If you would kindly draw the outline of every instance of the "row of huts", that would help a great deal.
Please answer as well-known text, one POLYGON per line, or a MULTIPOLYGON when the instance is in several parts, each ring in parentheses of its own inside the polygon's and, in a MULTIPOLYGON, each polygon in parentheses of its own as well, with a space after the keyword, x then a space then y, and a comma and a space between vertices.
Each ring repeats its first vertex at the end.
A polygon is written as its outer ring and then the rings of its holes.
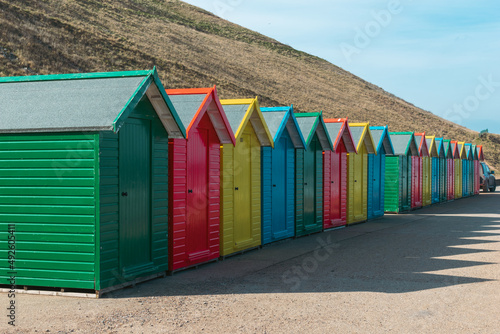
POLYGON ((18 286, 88 289, 101 292, 139 280, 186 268, 283 239, 305 235, 381 217, 386 212, 402 212, 479 193, 479 160, 483 159, 482 147, 413 132, 389 132, 388 127, 374 127, 366 123, 350 123, 345 119, 324 119, 321 113, 295 113, 292 106, 260 109, 258 99, 220 100, 215 88, 165 90, 155 71, 78 74, 0 78, 0 284, 8 284, 13 271, 18 286), (15 262, 9 261, 9 250, 15 250, 15 262), (6 242, 11 234, 16 242, 6 242))

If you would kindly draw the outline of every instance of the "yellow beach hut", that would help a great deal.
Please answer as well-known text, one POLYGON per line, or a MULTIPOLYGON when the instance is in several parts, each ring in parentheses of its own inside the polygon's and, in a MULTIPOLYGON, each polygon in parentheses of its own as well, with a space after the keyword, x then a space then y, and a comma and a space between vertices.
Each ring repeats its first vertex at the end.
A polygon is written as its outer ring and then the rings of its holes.
POLYGON ((221 201, 220 212, 221 216, 220 231, 220 253, 222 257, 246 250, 261 245, 261 146, 273 146, 273 140, 259 107, 258 98, 254 99, 237 99, 220 101, 236 139, 236 145, 226 144, 221 145, 221 163, 220 167, 221 187, 220 191, 221 201))
POLYGON ((351 224, 366 221, 367 219, 368 170, 368 154, 376 154, 376 150, 369 126, 369 122, 365 123, 349 123, 349 125, 354 142, 357 149, 357 153, 348 153, 348 158, 347 205, 347 225, 351 224))

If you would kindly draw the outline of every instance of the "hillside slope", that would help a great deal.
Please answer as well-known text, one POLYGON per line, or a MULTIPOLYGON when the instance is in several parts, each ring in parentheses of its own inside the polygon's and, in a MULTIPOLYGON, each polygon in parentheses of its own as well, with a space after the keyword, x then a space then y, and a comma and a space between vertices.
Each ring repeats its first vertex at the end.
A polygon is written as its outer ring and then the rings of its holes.
POLYGON ((433 115, 324 60, 293 49, 274 40, 221 19, 205 11, 179 1, 137 0, 111 1, 77 0, 0 0, 0 76, 59 73, 148 69, 156 65, 164 85, 168 88, 197 87, 217 85, 221 98, 237 98, 259 96, 264 107, 293 103, 297 111, 324 111, 325 117, 348 117, 353 121, 369 121, 373 125, 389 124, 391 131, 412 130, 459 140, 485 144, 489 164, 499 171, 500 164, 500 136, 490 134, 479 141, 477 133, 433 115))

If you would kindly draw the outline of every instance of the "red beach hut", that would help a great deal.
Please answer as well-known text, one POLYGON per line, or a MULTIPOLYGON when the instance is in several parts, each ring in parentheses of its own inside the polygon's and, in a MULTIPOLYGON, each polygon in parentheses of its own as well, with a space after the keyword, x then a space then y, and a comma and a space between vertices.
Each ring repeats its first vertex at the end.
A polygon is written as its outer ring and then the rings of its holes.
POLYGON ((480 167, 481 169, 480 161, 484 161, 483 145, 477 145, 476 148, 477 154, 477 158, 474 163, 475 163, 474 174, 475 172, 475 194, 479 194, 480 192, 480 167))
POLYGON ((220 145, 230 143, 235 144, 235 138, 219 100, 215 86, 211 88, 166 90, 186 130, 186 139, 169 139, 169 172, 168 176, 169 198, 169 262, 169 270, 174 271, 219 258, 220 198, 220 145))
POLYGON ((444 139, 443 142, 445 153, 447 169, 447 180, 446 185, 447 183, 446 196, 447 200, 450 201, 454 199, 455 187, 455 179, 454 181, 455 167, 454 159, 455 153, 455 147, 451 144, 451 140, 447 139, 444 139))
POLYGON ((346 225, 347 213, 346 205, 347 197, 347 153, 357 153, 348 123, 347 117, 344 119, 324 119, 325 125, 333 144, 333 151, 324 151, 323 160, 323 165, 324 199, 323 222, 323 228, 327 229, 339 227, 346 225))

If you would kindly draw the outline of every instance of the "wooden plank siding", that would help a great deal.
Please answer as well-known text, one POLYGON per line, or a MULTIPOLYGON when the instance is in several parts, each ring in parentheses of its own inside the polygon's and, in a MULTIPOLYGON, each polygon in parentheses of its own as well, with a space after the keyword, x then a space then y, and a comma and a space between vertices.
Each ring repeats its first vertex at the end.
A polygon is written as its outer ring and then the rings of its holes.
MULTIPOLYGON (((17 285, 35 285, 40 286, 94 289, 94 281, 96 274, 96 237, 94 232, 98 223, 96 199, 98 170, 97 155, 99 139, 97 134, 74 133, 60 134, 48 134, 3 135, 0 138, 0 239, 7 240, 8 224, 15 224, 17 285)), ((7 285, 8 271, 8 244, 0 242, 0 282, 7 285)))

